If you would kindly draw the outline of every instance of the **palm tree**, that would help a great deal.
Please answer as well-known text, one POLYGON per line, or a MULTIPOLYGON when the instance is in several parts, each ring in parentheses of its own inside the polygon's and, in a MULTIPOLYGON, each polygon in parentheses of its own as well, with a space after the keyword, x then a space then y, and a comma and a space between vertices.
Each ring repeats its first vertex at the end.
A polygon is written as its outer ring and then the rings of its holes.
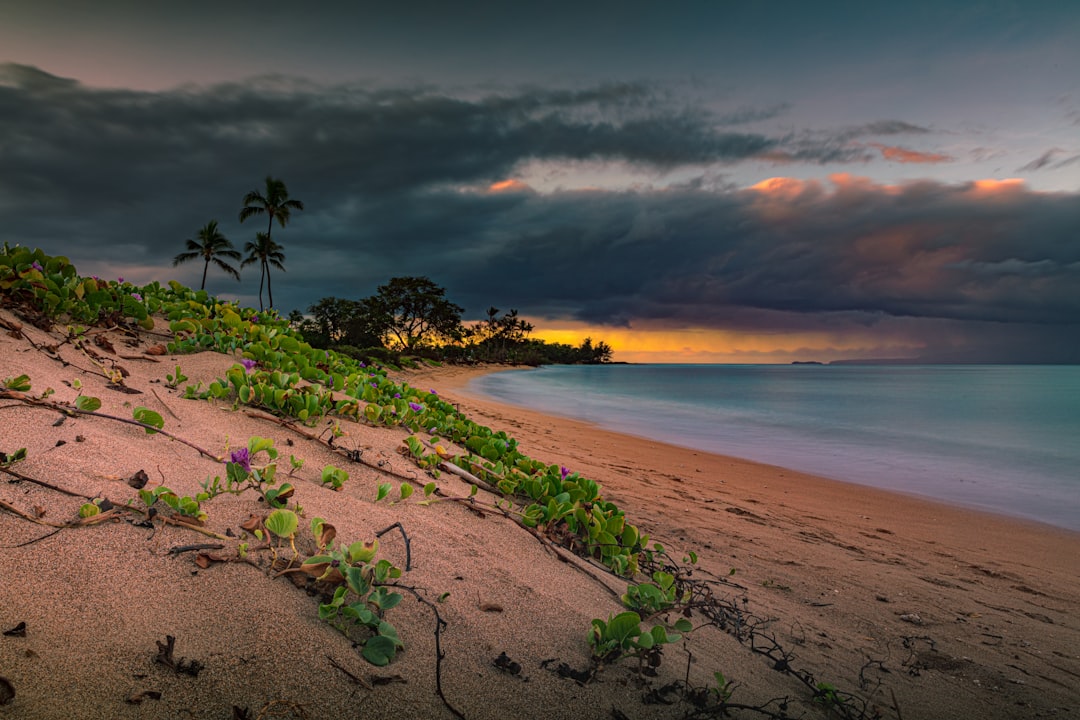
POLYGON ((173 266, 198 258, 204 259, 205 263, 200 289, 205 289, 208 266, 212 262, 219 268, 239 281, 240 277, 238 270, 221 258, 236 260, 241 259, 241 254, 233 248, 232 244, 218 229, 218 224, 216 220, 212 220, 199 230, 197 235, 198 241, 190 239, 185 240, 187 251, 174 256, 173 266))
POLYGON ((263 310, 262 295, 263 281, 265 277, 269 298, 269 307, 273 306, 269 269, 271 265, 283 271, 285 270, 283 263, 285 256, 282 251, 282 247, 271 239, 268 233, 258 232, 256 236, 256 242, 246 242, 244 250, 249 255, 241 262, 241 267, 258 262, 261 268, 259 296, 260 310, 263 310))
MULTIPOLYGON (((246 194, 243 200, 244 206, 239 214, 239 221, 243 222, 250 217, 266 213, 268 217, 268 228, 264 239, 257 234, 257 241, 247 243, 245 250, 252 253, 242 264, 248 264, 255 261, 256 253, 261 262, 261 269, 266 278, 270 307, 273 306, 269 275, 269 263, 283 270, 280 260, 284 260, 281 246, 271 241, 272 226, 275 218, 283 228, 288 224, 292 210, 302 211, 304 207, 302 201, 289 198, 287 187, 283 181, 268 175, 265 179, 265 188, 262 193, 257 189, 246 194), (274 251, 279 256, 275 259, 270 259, 274 251)), ((263 308, 261 295, 262 275, 260 281, 260 310, 263 308)))

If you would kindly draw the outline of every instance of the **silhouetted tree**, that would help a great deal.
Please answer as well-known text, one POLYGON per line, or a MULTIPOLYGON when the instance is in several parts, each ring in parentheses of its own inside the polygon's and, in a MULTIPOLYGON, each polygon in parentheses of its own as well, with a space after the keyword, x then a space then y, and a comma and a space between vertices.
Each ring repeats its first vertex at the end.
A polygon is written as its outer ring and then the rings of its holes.
MULTIPOLYGON (((265 242, 272 243, 271 236, 273 224, 276 219, 283 229, 290 219, 292 210, 302 211, 304 206, 301 200, 290 199, 285 182, 268 175, 265 179, 265 187, 263 191, 253 190, 246 194, 243 200, 244 206, 238 215, 241 223, 251 217, 264 214, 268 215, 268 228, 265 234, 265 242)), ((261 292, 264 275, 266 279, 270 307, 273 307, 272 292, 270 286, 269 267, 272 263, 264 258, 261 264, 260 291, 260 310, 262 310, 262 296, 261 292)), ((273 244, 279 253, 283 248, 279 245, 273 244)), ((284 270, 280 262, 274 266, 284 270)), ((249 247, 256 244, 248 242, 249 247)), ((282 254, 280 260, 285 259, 282 254)), ((247 260, 243 264, 249 264, 247 260)))
POLYGON ((204 259, 204 269, 200 289, 205 289, 208 266, 212 262, 219 268, 239 281, 240 277, 238 270, 221 258, 237 260, 241 259, 241 254, 233 248, 232 243, 219 231, 217 220, 212 220, 199 230, 197 236, 198 240, 189 239, 185 240, 187 250, 175 256, 173 260, 173 266, 198 258, 204 259))
POLYGON ((378 288, 376 295, 360 301, 361 305, 360 315, 370 328, 378 333, 387 347, 400 348, 408 352, 439 342, 457 342, 462 336, 461 315, 463 308, 445 299, 445 290, 426 277, 396 277, 378 288))
POLYGON ((241 264, 242 267, 258 262, 261 268, 259 294, 260 312, 263 308, 262 298, 263 282, 265 277, 269 298, 269 307, 273 307, 272 293, 269 269, 273 266, 283 271, 285 270, 283 263, 285 256, 280 245, 270 239, 268 233, 256 233, 256 242, 246 242, 244 250, 248 255, 241 264))

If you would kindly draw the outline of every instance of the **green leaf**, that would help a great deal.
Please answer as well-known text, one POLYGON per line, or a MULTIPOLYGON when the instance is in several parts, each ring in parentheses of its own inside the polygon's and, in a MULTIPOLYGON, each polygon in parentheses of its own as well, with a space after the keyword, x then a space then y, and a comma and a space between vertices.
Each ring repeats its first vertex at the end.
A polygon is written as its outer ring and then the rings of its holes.
POLYGON ((675 629, 683 633, 687 633, 692 631, 693 627, 691 622, 685 618, 679 618, 674 624, 675 629))
POLYGON ((386 497, 390 491, 392 487, 390 483, 379 483, 376 501, 377 503, 386 497))
POLYGON ((400 492, 401 500, 405 500, 413 494, 414 490, 413 486, 406 484, 402 484, 400 487, 400 492))
POLYGON ((276 535, 282 538, 287 538, 291 536, 296 532, 298 525, 298 516, 292 511, 284 509, 277 509, 270 513, 265 522, 266 527, 276 535))
POLYGON ((640 634, 640 617, 635 611, 628 611, 619 614, 609 620, 607 624, 606 633, 607 637, 618 642, 621 645, 631 637, 640 634))
POLYGON ((378 540, 374 540, 368 543, 358 541, 349 546, 349 557, 351 562, 369 563, 377 553, 379 545, 378 540))
MULTIPOLYGON (((135 420, 144 424, 159 429, 163 428, 164 422, 160 414, 145 407, 140 406, 135 408, 133 415, 135 420)), ((150 428, 145 428, 147 434, 155 434, 157 431, 150 428)))
POLYGON ((397 646, 393 639, 382 635, 376 635, 368 640, 365 644, 362 654, 364 658, 374 665, 381 667, 387 665, 393 658, 396 652, 397 646))
POLYGON ((31 384, 29 376, 25 374, 19 376, 14 378, 8 378, 4 380, 4 385, 7 389, 20 392, 28 392, 31 388, 31 384))
POLYGON ((99 398, 79 395, 76 399, 75 405, 78 410, 85 412, 93 412, 99 409, 102 403, 99 398))
POLYGON ((353 592, 362 597, 368 594, 370 590, 370 584, 364 576, 363 569, 358 566, 351 566, 346 569, 345 575, 348 586, 353 592))
POLYGON ((100 507, 93 503, 86 503, 81 505, 78 513, 79 517, 84 519, 98 515, 100 512, 100 507))

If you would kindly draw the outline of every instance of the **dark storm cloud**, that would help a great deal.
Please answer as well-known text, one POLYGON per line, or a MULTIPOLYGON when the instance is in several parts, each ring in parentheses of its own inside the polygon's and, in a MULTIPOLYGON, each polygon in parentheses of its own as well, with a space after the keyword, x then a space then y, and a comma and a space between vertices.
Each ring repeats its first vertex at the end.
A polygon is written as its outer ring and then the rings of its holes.
POLYGON ((1018 188, 988 189, 975 185, 950 186, 925 181, 893 189, 845 179, 834 188, 793 182, 786 191, 750 190, 720 194, 687 189, 645 193, 566 193, 549 196, 520 194, 516 205, 492 206, 484 196, 459 200, 463 212, 476 220, 475 229, 497 226, 508 238, 485 247, 474 243, 469 261, 458 266, 450 253, 437 259, 459 296, 478 307, 485 297, 511 301, 532 312, 573 313, 581 320, 618 326, 653 320, 672 326, 789 331, 881 326, 927 329, 928 358, 1080 361, 1080 249, 1073 238, 1080 219, 1080 203, 1075 196, 1031 193, 1018 188))
MULTIPOLYGON (((271 172, 307 207, 273 237, 285 246, 287 274, 273 281, 279 308, 304 308, 325 296, 363 298, 393 275, 429 275, 475 317, 491 304, 533 316, 570 317, 618 326, 656 320, 673 327, 817 329, 888 326, 920 339, 940 358, 992 359, 1018 337, 1032 359, 1080 361, 1080 248, 1074 238, 1080 219, 1078 196, 926 181, 891 188, 842 177, 833 185, 793 181, 742 191, 693 180, 665 190, 536 193, 526 188, 486 191, 530 160, 614 161, 652 169, 701 168, 705 177, 717 167, 746 162, 870 162, 880 154, 850 142, 855 136, 926 133, 926 129, 891 119, 825 136, 724 131, 734 122, 639 84, 611 84, 580 90, 534 88, 469 97, 423 88, 322 87, 287 77, 155 93, 91 89, 26 66, 0 66, 0 214, 6 238, 84 261, 162 267, 162 279, 178 274, 167 266, 186 238, 213 217, 238 247, 256 231, 235 221, 242 196, 271 172)), ((218 277, 217 292, 234 290, 218 277)))

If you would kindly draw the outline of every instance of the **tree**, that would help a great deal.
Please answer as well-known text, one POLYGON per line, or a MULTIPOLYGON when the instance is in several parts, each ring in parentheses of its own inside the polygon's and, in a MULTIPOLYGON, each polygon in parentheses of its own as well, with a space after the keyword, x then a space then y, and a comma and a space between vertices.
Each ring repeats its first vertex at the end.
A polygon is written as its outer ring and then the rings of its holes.
POLYGON ((221 258, 236 260, 241 259, 241 254, 233 248, 232 243, 219 231, 217 220, 212 220, 197 232, 198 241, 191 239, 185 240, 187 250, 175 256, 173 260, 173 266, 198 258, 204 258, 204 269, 200 289, 205 289, 208 266, 212 262, 219 268, 239 281, 240 277, 238 270, 221 258))
POLYGON ((520 360, 519 352, 526 343, 527 336, 534 328, 531 324, 518 318, 518 310, 513 309, 499 317, 499 309, 493 306, 487 310, 487 318, 475 324, 467 330, 466 335, 469 340, 469 352, 476 359, 488 362, 516 362, 520 360))
POLYGON ((458 340, 462 334, 461 315, 463 308, 445 299, 445 290, 426 277, 396 277, 378 288, 376 295, 360 301, 362 314, 368 326, 376 330, 387 347, 397 347, 409 352, 440 342, 453 342, 458 340))
MULTIPOLYGON (((265 189, 261 192, 257 189, 247 193, 243 200, 244 206, 238 215, 241 223, 251 217, 264 214, 268 215, 268 228, 265 234, 266 242, 270 244, 273 224, 276 219, 283 229, 290 219, 292 210, 302 211, 304 207, 302 201, 289 198, 285 182, 268 175, 265 179, 265 189)), ((265 259, 261 264, 260 291, 260 311, 262 307, 262 282, 265 275, 268 291, 270 308, 273 304, 269 276, 269 265, 265 259)), ((283 254, 275 266, 284 270, 279 261, 285 259, 283 254)), ((282 249, 280 245, 273 244, 279 253, 282 249)), ((249 247, 254 244, 249 242, 249 247)))
POLYGON ((244 250, 249 255, 241 262, 241 267, 258 262, 261 268, 259 294, 260 312, 263 308, 262 298, 263 282, 265 278, 269 299, 269 306, 273 308, 272 292, 269 269, 271 265, 283 271, 285 270, 283 263, 285 256, 280 245, 270 239, 269 234, 258 232, 256 236, 256 242, 246 242, 244 250))

